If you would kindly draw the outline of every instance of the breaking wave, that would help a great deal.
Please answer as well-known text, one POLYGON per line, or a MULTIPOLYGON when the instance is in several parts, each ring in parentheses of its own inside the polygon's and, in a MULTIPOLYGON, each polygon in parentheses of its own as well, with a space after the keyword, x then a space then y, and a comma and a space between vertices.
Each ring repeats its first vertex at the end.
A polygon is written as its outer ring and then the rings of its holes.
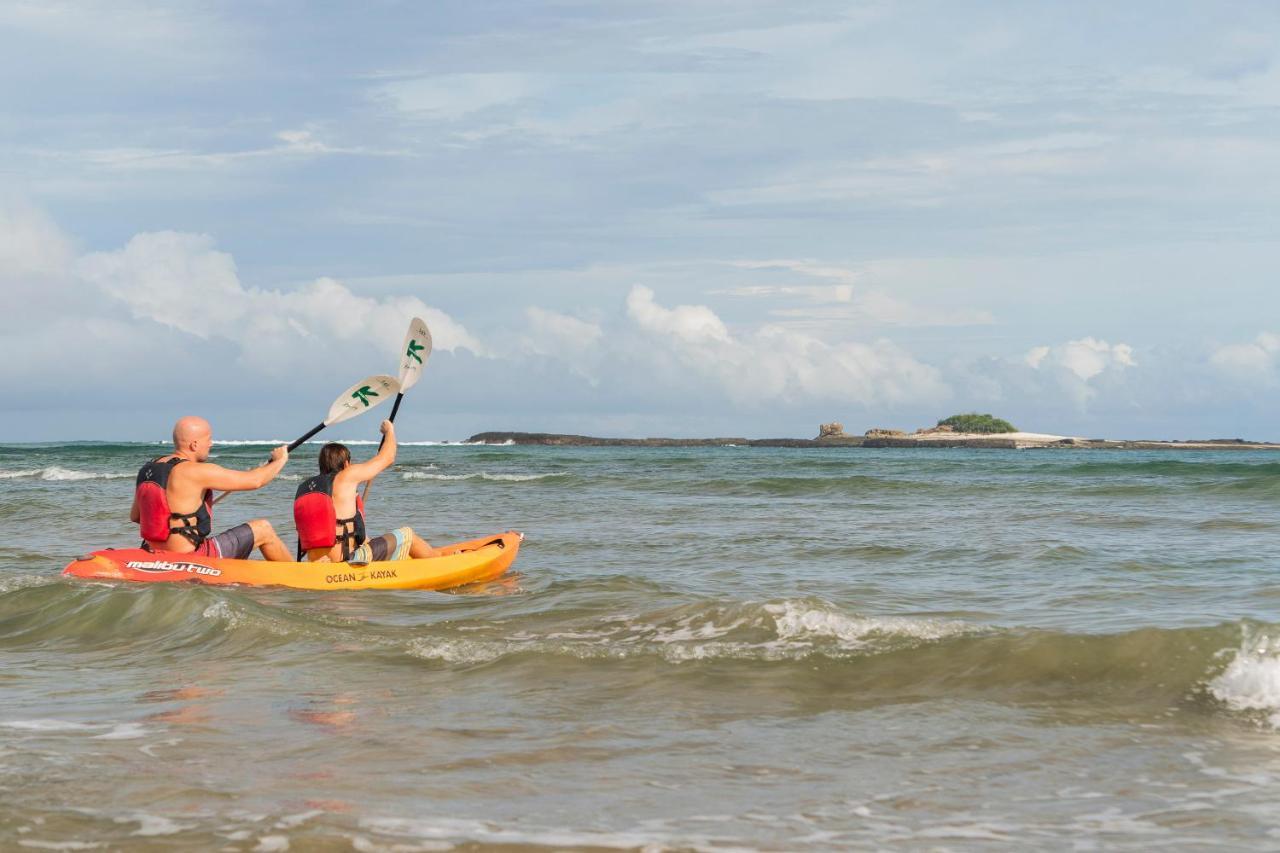
POLYGON ((476 472, 465 474, 444 474, 421 471, 410 471, 402 474, 402 478, 408 480, 416 480, 420 479, 450 481, 458 481, 476 479, 498 482, 525 482, 553 478, 570 476, 569 472, 554 472, 538 474, 515 474, 480 472, 476 472))
POLYGON ((0 479, 20 479, 27 478, 48 481, 75 481, 97 479, 119 479, 136 477, 135 473, 109 472, 92 472, 69 469, 56 466, 49 466, 40 468, 12 471, 0 471, 0 479))
MULTIPOLYGON (((546 609, 546 602, 496 620, 484 612, 440 611, 441 617, 378 618, 379 607, 408 603, 402 598, 371 596, 362 616, 310 606, 307 599, 195 587, 146 586, 52 580, 42 583, 28 577, 0 590, 0 650, 35 648, 73 653, 93 651, 120 659, 177 652, 222 658, 264 654, 311 657, 317 648, 359 661, 409 659, 431 666, 466 670, 478 667, 536 667, 544 678, 570 677, 565 667, 609 667, 657 663, 678 668, 735 667, 741 676, 773 681, 780 690, 816 690, 831 705, 896 702, 969 695, 1014 702, 1073 702, 1160 715, 1173 706, 1200 713, 1226 713, 1280 729, 1280 626, 1244 620, 1194 628, 1143 628, 1119 633, 1094 634, 1007 627, 929 615, 857 614, 818 597, 736 602, 700 600, 654 610, 637 599, 662 590, 614 590, 609 601, 631 601, 636 609, 583 609, 570 603, 581 595, 602 592, 595 581, 574 582, 550 593, 564 606, 546 609)), ((466 597, 455 606, 466 608, 484 600, 466 597)), ((411 612, 423 614, 416 598, 411 612)))
POLYGON ((1273 728, 1280 729, 1280 634, 1269 633, 1247 626, 1239 647, 1224 670, 1209 682, 1208 690, 1218 700, 1231 709, 1259 717, 1273 728))

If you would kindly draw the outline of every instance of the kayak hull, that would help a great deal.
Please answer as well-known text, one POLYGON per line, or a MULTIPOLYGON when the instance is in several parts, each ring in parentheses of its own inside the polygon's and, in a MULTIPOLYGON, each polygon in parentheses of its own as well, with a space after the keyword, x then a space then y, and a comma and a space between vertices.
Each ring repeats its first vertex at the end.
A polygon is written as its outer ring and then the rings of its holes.
POLYGON ((105 549, 80 557, 63 569, 63 575, 83 578, 145 582, 194 582, 217 585, 278 586, 312 590, 416 589, 439 590, 492 580, 502 575, 514 562, 523 536, 516 531, 509 532, 437 548, 440 555, 424 559, 375 562, 363 566, 344 563, 303 563, 224 559, 188 553, 152 552, 140 549, 105 549))

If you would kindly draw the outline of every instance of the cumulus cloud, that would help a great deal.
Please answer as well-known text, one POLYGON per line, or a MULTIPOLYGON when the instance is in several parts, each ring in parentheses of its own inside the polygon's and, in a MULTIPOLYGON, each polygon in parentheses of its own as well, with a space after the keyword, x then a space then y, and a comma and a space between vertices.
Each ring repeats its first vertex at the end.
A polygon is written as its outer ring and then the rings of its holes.
POLYGON ((635 285, 627 296, 627 313, 641 329, 654 334, 672 337, 686 344, 731 343, 729 333, 720 318, 710 309, 704 306, 683 305, 668 309, 656 304, 652 290, 641 285, 635 285))
POLYGON ((26 277, 47 277, 64 274, 73 256, 71 242, 51 220, 39 210, 23 206, 0 207, 0 274, 13 281, 26 277))
POLYGON ((0 329, 0 384, 19 392, 35 375, 81 397, 137 390, 142 377, 189 376, 192 382, 172 385, 171 394, 226 392, 257 376, 289 377, 304 385, 356 370, 386 371, 395 363, 387 349, 401 340, 408 317, 421 315, 430 325, 437 350, 487 354, 478 339, 449 315, 412 296, 374 297, 359 295, 334 279, 323 278, 289 291, 254 288, 241 283, 232 255, 217 250, 209 236, 171 232, 142 233, 117 250, 77 256, 72 240, 44 213, 28 206, 0 206, 0 291, 22 309, 22 321, 0 329))
POLYGON ((1276 366, 1280 361, 1280 336, 1269 333, 1261 333, 1251 342, 1225 345, 1218 348, 1210 356, 1210 364, 1221 373, 1235 379, 1272 381, 1275 377, 1276 366))
POLYGON ((1030 349, 1023 359, 1028 366, 1038 370, 1056 367, 1066 370, 1085 383, 1109 369, 1122 369, 1136 366, 1131 346, 1121 343, 1113 344, 1089 337, 1054 346, 1041 346, 1030 349))
POLYGON ((657 302, 651 289, 636 284, 627 296, 627 316, 634 328, 652 344, 647 350, 659 361, 664 361, 675 376, 705 380, 737 402, 752 405, 795 400, 836 401, 851 404, 901 404, 946 398, 948 392, 935 368, 920 362, 892 342, 884 339, 869 343, 846 341, 834 343, 774 323, 734 336, 717 314, 705 305, 680 305, 668 309, 657 302))
POLYGON ((530 305, 525 312, 527 324, 520 340, 523 351, 565 362, 571 372, 588 379, 593 385, 599 381, 596 356, 605 334, 600 325, 566 314, 530 305))
POLYGON ((485 348, 454 318, 411 295, 377 298, 357 295, 335 279, 321 278, 295 291, 249 288, 241 283, 232 255, 215 250, 212 237, 171 231, 136 234, 123 249, 86 255, 75 265, 79 277, 125 304, 135 318, 152 321, 202 339, 223 338, 240 346, 242 362, 280 375, 293 370, 300 351, 334 361, 352 353, 352 347, 398 339, 409 316, 421 316, 431 328, 435 349, 446 351, 465 349, 485 355, 485 348))

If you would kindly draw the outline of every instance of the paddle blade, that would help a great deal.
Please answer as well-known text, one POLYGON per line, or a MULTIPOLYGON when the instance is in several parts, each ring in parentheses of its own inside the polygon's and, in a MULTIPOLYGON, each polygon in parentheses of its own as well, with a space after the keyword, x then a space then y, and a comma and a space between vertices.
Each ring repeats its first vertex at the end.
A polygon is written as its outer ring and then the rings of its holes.
POLYGON ((432 337, 423 319, 414 317, 411 322, 400 352, 400 360, 399 381, 401 394, 414 385, 418 380, 432 349, 432 337))
POLYGON ((400 390, 399 382, 395 378, 388 375, 375 375, 356 383, 341 394, 331 407, 324 424, 328 426, 353 418, 378 405, 395 397, 400 390))

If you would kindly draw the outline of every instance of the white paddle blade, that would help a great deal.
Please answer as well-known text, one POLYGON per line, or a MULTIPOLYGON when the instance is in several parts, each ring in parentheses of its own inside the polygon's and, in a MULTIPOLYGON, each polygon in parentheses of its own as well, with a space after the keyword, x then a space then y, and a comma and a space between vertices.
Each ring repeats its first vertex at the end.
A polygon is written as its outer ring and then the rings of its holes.
POLYGON ((401 348, 399 377, 400 393, 406 391, 417 382, 432 350, 432 340, 430 332, 423 320, 415 317, 411 321, 409 328, 401 348))
POLYGON ((400 384, 394 377, 387 375, 375 375, 358 382, 343 392, 333 404, 324 423, 327 426, 342 422, 357 416, 374 407, 395 397, 400 390, 400 384))

